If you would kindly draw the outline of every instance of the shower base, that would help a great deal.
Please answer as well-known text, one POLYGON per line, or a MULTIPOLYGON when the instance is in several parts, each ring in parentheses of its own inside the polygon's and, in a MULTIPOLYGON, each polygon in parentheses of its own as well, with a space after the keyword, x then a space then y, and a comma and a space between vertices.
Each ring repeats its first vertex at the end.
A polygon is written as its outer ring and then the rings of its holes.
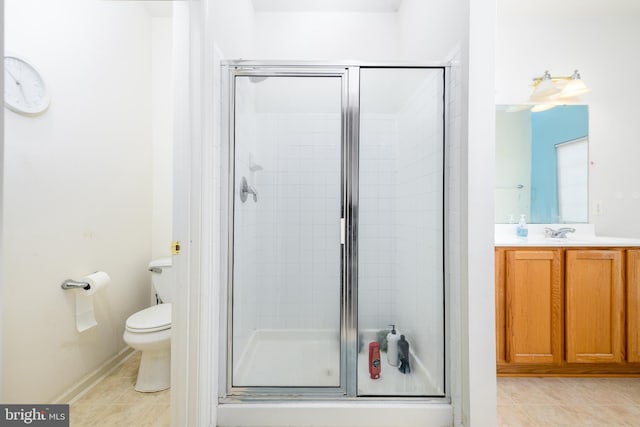
POLYGON ((253 332, 234 370, 234 386, 312 387, 340 387, 340 341, 338 332, 327 330, 295 330, 261 329, 253 332))
MULTIPOLYGON (((338 332, 328 330, 282 330, 262 329, 254 331, 237 363, 234 373, 234 386, 261 387, 340 387, 340 344, 338 332)), ((362 349, 358 357, 358 394, 362 396, 443 396, 442 390, 435 386, 430 375, 418 358, 412 352, 410 361, 411 373, 406 375, 387 363, 386 353, 381 353, 381 373, 379 379, 371 379, 368 370, 367 344, 375 335, 375 331, 362 331, 362 349)))
POLYGON ((358 356, 358 396, 398 396, 402 397, 423 396, 441 396, 445 393, 435 385, 428 371, 414 353, 410 350, 410 360, 411 374, 402 374, 398 368, 388 364, 386 352, 381 352, 381 371, 379 379, 371 379, 368 370, 368 343, 375 340, 376 330, 362 330, 362 348, 358 356))

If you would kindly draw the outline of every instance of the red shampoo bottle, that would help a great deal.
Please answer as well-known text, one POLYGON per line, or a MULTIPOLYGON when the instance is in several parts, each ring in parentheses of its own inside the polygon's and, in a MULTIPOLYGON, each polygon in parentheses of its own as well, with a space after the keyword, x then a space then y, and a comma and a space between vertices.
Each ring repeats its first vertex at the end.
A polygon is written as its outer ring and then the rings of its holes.
POLYGON ((379 379, 381 370, 380 353, 380 347, 378 342, 369 342, 369 371, 371 379, 379 379))

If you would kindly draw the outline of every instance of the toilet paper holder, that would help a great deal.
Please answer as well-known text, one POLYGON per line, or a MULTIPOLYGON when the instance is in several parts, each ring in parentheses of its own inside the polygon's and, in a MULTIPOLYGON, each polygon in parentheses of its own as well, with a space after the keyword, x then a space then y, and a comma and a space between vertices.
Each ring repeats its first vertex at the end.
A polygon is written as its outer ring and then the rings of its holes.
POLYGON ((82 289, 87 290, 91 289, 90 283, 86 282, 76 281, 71 279, 67 279, 61 284, 61 288, 64 290, 73 289, 82 289))

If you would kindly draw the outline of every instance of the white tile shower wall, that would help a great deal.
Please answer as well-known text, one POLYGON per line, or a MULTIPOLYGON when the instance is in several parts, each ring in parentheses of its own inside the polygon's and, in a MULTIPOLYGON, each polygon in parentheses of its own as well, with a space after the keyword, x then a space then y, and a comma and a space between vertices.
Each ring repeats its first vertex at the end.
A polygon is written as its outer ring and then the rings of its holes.
POLYGON ((393 114, 368 114, 361 117, 360 149, 359 226, 358 269, 358 317, 360 329, 384 329, 387 325, 399 323, 397 315, 395 286, 397 271, 397 260, 388 254, 396 252, 397 239, 396 224, 393 207, 394 203, 397 177, 394 147, 398 144, 398 134, 397 117, 393 114))
POLYGON ((425 83, 419 87, 398 115, 399 142, 396 146, 396 169, 394 210, 397 239, 395 254, 397 270, 395 287, 397 316, 400 329, 407 337, 415 353, 425 366, 435 382, 442 387, 444 382, 444 367, 443 264, 443 134, 442 73, 434 71, 425 83))
POLYGON ((288 329, 307 328, 337 330, 339 326, 340 292, 340 245, 339 224, 341 201, 340 173, 341 145, 341 120, 339 114, 266 114, 258 114, 258 133, 260 139, 256 146, 256 160, 264 169, 255 173, 258 192, 257 215, 256 267, 257 275, 255 294, 258 302, 256 310, 258 328, 288 329))

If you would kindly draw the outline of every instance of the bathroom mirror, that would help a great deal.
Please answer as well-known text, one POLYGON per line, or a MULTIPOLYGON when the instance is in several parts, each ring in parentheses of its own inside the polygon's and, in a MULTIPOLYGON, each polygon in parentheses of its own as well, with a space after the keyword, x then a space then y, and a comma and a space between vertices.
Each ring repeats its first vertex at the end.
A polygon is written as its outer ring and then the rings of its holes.
POLYGON ((523 213, 528 223, 588 223, 588 107, 584 105, 565 105, 534 113, 529 106, 497 105, 496 110, 496 162, 495 223, 515 223, 523 213))

